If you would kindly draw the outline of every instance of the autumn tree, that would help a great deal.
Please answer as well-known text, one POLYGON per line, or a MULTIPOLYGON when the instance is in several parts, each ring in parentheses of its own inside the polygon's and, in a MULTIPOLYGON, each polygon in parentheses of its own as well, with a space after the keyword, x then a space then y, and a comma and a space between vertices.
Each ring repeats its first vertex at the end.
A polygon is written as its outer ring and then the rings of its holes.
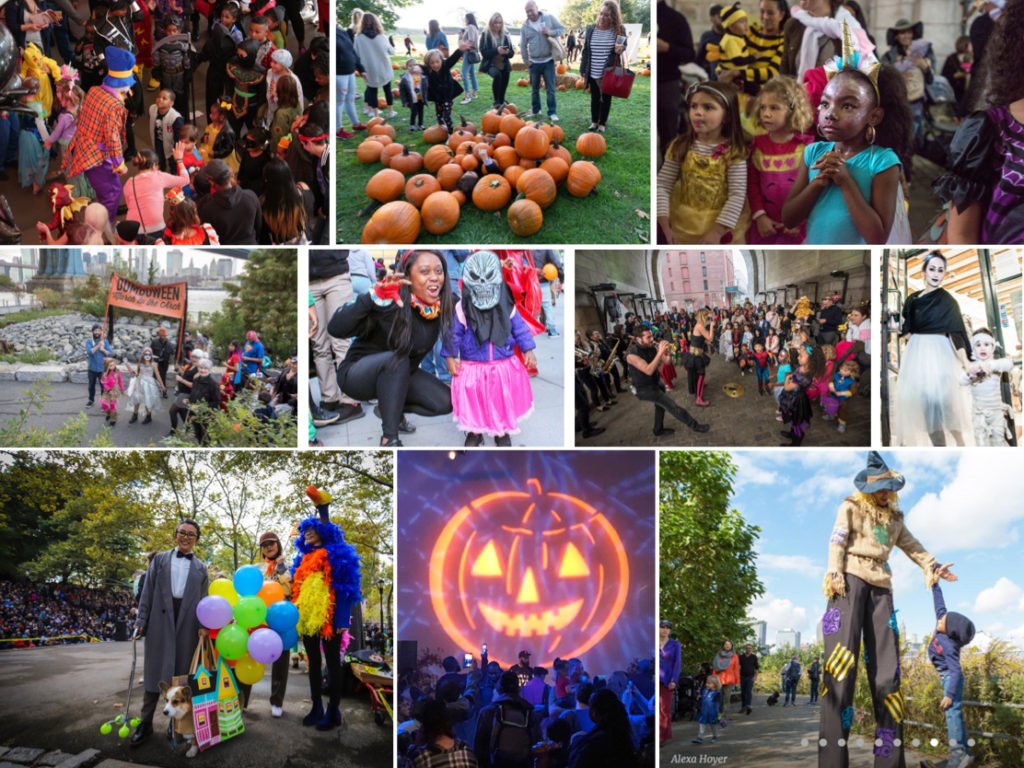
POLYGON ((730 504, 736 468, 728 454, 723 452, 687 451, 660 453, 660 595, 661 617, 673 621, 675 634, 682 646, 684 667, 688 669, 713 657, 725 639, 738 640, 747 636, 750 628, 746 609, 765 590, 757 575, 754 546, 761 529, 748 523, 730 504))

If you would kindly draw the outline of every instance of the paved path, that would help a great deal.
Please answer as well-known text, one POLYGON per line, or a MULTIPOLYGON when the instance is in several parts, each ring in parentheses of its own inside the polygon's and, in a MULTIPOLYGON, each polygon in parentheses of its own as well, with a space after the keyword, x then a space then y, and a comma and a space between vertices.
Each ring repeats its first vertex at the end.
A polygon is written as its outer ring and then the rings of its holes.
MULTIPOLYGON (((534 412, 523 423, 519 434, 512 437, 513 447, 562 447, 564 443, 565 404, 564 379, 564 335, 549 337, 546 332, 534 337, 537 344, 535 352, 538 361, 539 375, 531 379, 534 398, 534 412)), ((364 403, 363 407, 366 414, 363 418, 318 430, 318 438, 327 446, 378 447, 381 435, 381 421, 373 413, 373 405, 364 403)), ((410 414, 407 419, 416 426, 416 433, 400 436, 404 447, 429 447, 462 448, 466 435, 457 428, 450 415, 429 418, 410 414)), ((309 383, 315 398, 319 399, 319 387, 316 377, 312 376, 309 383)), ((486 444, 493 447, 493 438, 487 438, 486 444)), ((559 302, 558 309, 560 315, 564 302, 559 302)))
MULTIPOLYGON (((142 747, 131 749, 114 734, 105 736, 98 733, 101 723, 116 715, 125 702, 131 659, 130 643, 123 642, 0 651, 0 690, 0 743, 11 746, 23 745, 75 753, 91 748, 99 749, 104 757, 170 768, 185 766, 184 749, 174 753, 162 735, 168 721, 159 711, 153 725, 157 731, 142 747)), ((189 765, 238 768, 307 768, 325 764, 340 768, 391 768, 393 755, 391 728, 375 725, 365 695, 342 699, 343 727, 324 733, 301 726, 301 718, 310 707, 307 678, 297 670, 291 670, 282 719, 271 718, 269 707, 270 674, 254 687, 252 702, 245 716, 246 734, 199 754, 189 765)), ((142 698, 142 650, 140 646, 138 675, 132 697, 132 716, 138 715, 142 698)))
MULTIPOLYGON (((717 354, 712 356, 707 378, 709 407, 697 407, 688 392, 685 368, 678 367, 674 390, 668 395, 699 421, 710 425, 710 432, 697 434, 666 413, 665 426, 676 430, 674 434, 658 438, 653 437, 654 406, 626 392, 618 395, 618 403, 605 412, 591 411, 593 425, 605 428, 605 432, 595 437, 584 439, 576 432, 576 445, 580 447, 605 446, 647 446, 660 447, 683 446, 707 447, 716 446, 775 446, 789 442, 778 433, 789 427, 775 420, 775 403, 771 395, 758 395, 756 375, 741 376, 737 367, 717 354), (737 398, 727 397, 722 388, 729 383, 742 385, 745 394, 737 398)), ((846 433, 838 433, 834 422, 823 421, 821 407, 814 405, 814 417, 803 445, 807 447, 854 447, 870 445, 870 399, 857 396, 851 404, 849 425, 846 433)))
MULTIPOLYGON (((691 739, 697 735, 698 724, 682 720, 672 723, 673 738, 661 748, 660 763, 662 767, 682 765, 724 766, 728 768, 789 768, 793 766, 813 766, 817 764, 819 708, 805 704, 806 696, 800 696, 801 703, 794 707, 784 708, 780 705, 767 708, 765 696, 759 695, 755 697, 752 715, 728 713, 728 727, 720 730, 718 743, 691 744, 691 739)), ((850 756, 850 768, 872 768, 874 759, 871 742, 859 744, 859 738, 854 736, 850 756)), ((923 756, 908 749, 906 753, 907 766, 916 768, 923 756)))

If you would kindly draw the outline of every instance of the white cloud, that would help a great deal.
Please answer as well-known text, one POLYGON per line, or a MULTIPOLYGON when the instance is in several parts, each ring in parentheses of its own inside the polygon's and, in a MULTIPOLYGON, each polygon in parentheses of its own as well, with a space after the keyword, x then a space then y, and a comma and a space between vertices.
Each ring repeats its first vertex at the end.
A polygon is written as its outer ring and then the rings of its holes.
POLYGON ((978 613, 1002 612, 1009 610, 1024 610, 1024 590, 1008 578, 1000 577, 994 585, 981 591, 978 595, 974 605, 973 610, 978 613))
POLYGON ((939 491, 925 494, 907 514, 908 527, 932 553, 970 549, 999 548, 1015 544, 1020 538, 1016 527, 1024 522, 1024 506, 1019 502, 1024 495, 1024 474, 1020 470, 1020 453, 1015 451, 976 450, 963 452, 952 476, 939 491))
POLYGON ((744 485, 773 485, 778 483, 780 479, 777 468, 768 460, 763 467, 757 459, 765 454, 756 454, 748 452, 736 452, 730 455, 737 467, 736 482, 738 488, 744 485))
POLYGON ((842 500, 854 492, 853 479, 857 473, 851 475, 843 474, 821 473, 809 477, 793 489, 792 494, 795 498, 810 500, 822 503, 831 510, 838 508, 842 500))
POLYGON ((759 553, 757 557, 757 562, 759 569, 775 570, 797 572, 810 576, 819 576, 824 573, 825 566, 816 562, 807 556, 799 555, 782 555, 759 553))
POLYGON ((787 599, 774 596, 769 592, 754 602, 749 609, 748 614, 755 619, 765 621, 767 626, 767 639, 770 644, 774 643, 775 633, 781 629, 792 628, 802 632, 802 640, 813 641, 816 627, 813 621, 808 620, 808 615, 814 615, 805 608, 787 599))

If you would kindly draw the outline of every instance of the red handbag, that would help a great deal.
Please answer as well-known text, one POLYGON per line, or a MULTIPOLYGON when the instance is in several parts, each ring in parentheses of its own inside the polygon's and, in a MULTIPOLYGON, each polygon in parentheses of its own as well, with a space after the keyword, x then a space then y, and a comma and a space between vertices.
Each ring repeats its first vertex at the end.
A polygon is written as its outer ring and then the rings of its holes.
POLYGON ((605 68, 601 83, 601 94, 622 98, 629 98, 636 74, 625 66, 624 57, 620 57, 619 66, 605 68))

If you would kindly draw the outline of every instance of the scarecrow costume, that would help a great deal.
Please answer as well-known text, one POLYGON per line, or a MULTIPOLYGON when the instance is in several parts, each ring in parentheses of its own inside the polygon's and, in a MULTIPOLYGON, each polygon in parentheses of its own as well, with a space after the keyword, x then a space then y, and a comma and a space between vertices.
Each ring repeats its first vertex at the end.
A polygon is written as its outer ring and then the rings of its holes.
POLYGON ((299 552, 292 564, 292 599, 299 612, 297 628, 309 660, 309 675, 312 709, 302 721, 305 726, 315 725, 318 730, 328 730, 341 724, 340 705, 343 644, 347 646, 352 605, 362 599, 360 589, 360 559, 353 546, 345 542, 342 529, 330 521, 329 512, 330 495, 311 486, 305 491, 316 506, 316 513, 300 523, 295 544, 299 552), (328 671, 328 687, 329 703, 325 712, 322 700, 321 643, 328 671), (306 542, 306 533, 313 530, 320 541, 314 545, 306 542))
POLYGON ((895 493, 905 485, 903 476, 889 469, 878 452, 869 452, 867 466, 854 480, 858 492, 844 500, 839 509, 829 543, 828 570, 823 581, 828 604, 821 623, 824 640, 824 672, 821 684, 821 704, 819 768, 846 768, 849 764, 848 740, 855 713, 853 703, 862 633, 865 643, 863 655, 874 706, 876 728, 874 740, 875 768, 905 768, 901 722, 904 717, 904 699, 900 688, 899 633, 892 595, 891 570, 888 560, 893 547, 898 547, 923 569, 928 587, 939 581, 939 566, 935 558, 927 552, 905 526, 895 493), (879 491, 891 491, 887 507, 880 505, 872 495, 879 491))

